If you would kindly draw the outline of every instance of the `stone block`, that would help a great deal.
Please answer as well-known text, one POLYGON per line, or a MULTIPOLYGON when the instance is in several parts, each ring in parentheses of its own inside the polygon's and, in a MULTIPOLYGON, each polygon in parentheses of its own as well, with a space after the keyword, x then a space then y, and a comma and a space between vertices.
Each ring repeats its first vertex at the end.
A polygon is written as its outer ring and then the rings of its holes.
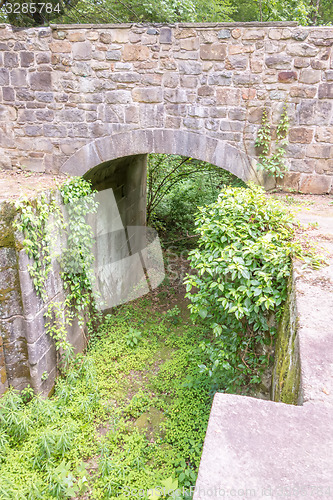
POLYGON ((310 84, 314 84, 320 82, 321 78, 321 71, 317 70, 309 69, 302 69, 300 73, 299 82, 301 83, 310 84))
POLYGON ((297 41, 303 41, 308 37, 309 33, 309 31, 303 28, 301 29, 297 28, 292 34, 292 38, 297 41))
POLYGON ((44 91, 48 91, 52 90, 52 85, 51 72, 35 72, 29 74, 29 81, 31 89, 31 90, 44 91))
POLYGON ((68 32, 67 37, 68 41, 73 42, 81 42, 85 41, 86 37, 85 32, 76 30, 72 32, 68 32))
POLYGON ((238 132, 243 130, 244 126, 244 125, 242 122, 238 121, 233 121, 235 122, 228 120, 221 120, 220 123, 220 130, 223 131, 229 131, 238 132))
POLYGON ((201 118, 187 117, 188 118, 183 118, 183 125, 186 129, 193 130, 200 130, 203 128, 204 124, 203 120, 201 118))
POLYGON ((178 51, 174 53, 174 58, 176 61, 180 59, 189 60, 197 60, 199 59, 199 55, 197 50, 191 51, 187 51, 181 50, 183 51, 178 51))
POLYGON ((291 97, 308 98, 312 98, 316 97, 317 89, 314 85, 313 87, 307 86, 294 86, 296 87, 291 87, 289 93, 291 97))
POLYGON ((71 44, 72 54, 73 54, 73 58, 77 60, 87 60, 91 59, 92 55, 92 46, 90 41, 87 41, 83 42, 75 42, 71 44))
POLYGON ((164 73, 163 76, 163 83, 164 87, 168 87, 173 88, 177 87, 179 84, 180 79, 178 74, 176 73, 164 73))
POLYGON ((327 61, 318 60, 314 59, 312 59, 311 62, 311 67, 316 70, 325 70, 327 67, 327 61))
POLYGON ((180 117, 166 116, 165 121, 165 127, 171 129, 178 129, 181 127, 181 123, 182 121, 180 117))
POLYGON ((217 36, 217 32, 214 30, 203 30, 199 32, 199 34, 201 43, 207 44, 211 44, 217 42, 218 40, 217 36))
POLYGON ((202 106, 189 106, 188 111, 188 116, 202 118, 207 118, 209 115, 209 109, 202 106))
POLYGON ((208 78, 208 85, 213 86, 230 86, 231 84, 232 72, 230 71, 221 71, 221 72, 210 74, 208 78))
POLYGON ((50 44, 50 48, 51 52, 56 53, 70 53, 72 49, 72 45, 70 42, 66 41, 55 41, 50 44))
POLYGON ((311 60, 307 59, 309 58, 299 57, 295 57, 294 62, 294 67, 297 68, 306 68, 310 66, 311 60))
POLYGON ((319 51, 320 50, 316 47, 312 45, 305 43, 291 43, 293 44, 288 44, 286 48, 287 53, 292 56, 305 57, 313 57, 317 55, 319 51))
POLYGON ((293 143, 299 143, 308 144, 312 142, 313 136, 313 130, 309 128, 299 127, 294 127, 296 128, 291 128, 289 132, 289 141, 293 143))
POLYGON ((318 142, 323 142, 333 144, 333 127, 317 127, 315 134, 315 140, 318 142))
MULTIPOLYGON (((316 160, 312 159, 291 159, 290 162, 290 171, 302 173, 311 173, 315 171, 316 160)), ((287 187, 293 187, 288 185, 287 183, 287 187)))
POLYGON ((212 87, 208 85, 205 85, 198 88, 198 96, 205 97, 213 96, 215 93, 215 89, 212 87))
POLYGON ((120 61, 121 59, 121 51, 119 50, 110 50, 108 51, 107 51, 105 56, 106 60, 116 61, 120 61))
POLYGON ((17 53, 13 52, 4 52, 3 58, 4 60, 4 67, 7 68, 14 68, 19 66, 18 55, 17 53))
POLYGON ((105 106, 104 117, 104 121, 108 122, 109 123, 123 123, 124 121, 124 109, 122 105, 112 105, 108 106, 105 106))
POLYGON ((326 72, 325 70, 325 75, 326 81, 333 81, 333 70, 327 70, 326 72))
POLYGON ((306 151, 305 150, 304 145, 296 143, 289 143, 286 149, 286 156, 289 158, 300 159, 304 159, 306 155, 306 151))
POLYGON ((200 56, 202 60, 215 60, 220 61, 225 59, 226 55, 226 44, 220 44, 214 43, 212 44, 205 44, 200 46, 200 56))
POLYGON ((207 130, 216 132, 218 131, 220 126, 220 122, 218 119, 210 118, 208 119, 206 119, 204 123, 205 123, 205 127, 207 130))
MULTIPOLYGON (((285 38, 284 30, 281 28, 271 28, 268 33, 268 35, 269 39, 274 40, 280 40, 285 38)), ((290 38, 291 34, 289 30, 288 31, 288 38, 290 38)))
POLYGON ((15 99, 15 93, 13 88, 11 87, 2 87, 3 100, 6 101, 14 101, 15 99))
POLYGON ((146 128, 164 128, 164 122, 165 118, 164 113, 164 104, 142 104, 140 107, 140 123, 141 127, 146 128))
POLYGON ((233 106, 234 105, 238 105, 240 102, 240 97, 241 93, 240 89, 238 89, 231 87, 227 87, 229 88, 217 89, 216 94, 216 100, 217 104, 229 105, 233 106))
POLYGON ((60 138, 68 137, 67 136, 67 129, 64 125, 56 124, 44 124, 43 127, 43 135, 47 137, 60 138))
POLYGON ((132 106, 127 106, 125 109, 125 122, 128 123, 138 123, 139 121, 139 107, 134 105, 132 106))
POLYGON ((228 112, 228 116, 230 119, 231 120, 241 121, 245 121, 246 117, 246 109, 242 108, 230 108, 228 112))
POLYGON ((187 112, 188 106, 184 104, 166 104, 165 109, 166 113, 173 116, 187 116, 187 112))
POLYGON ((195 29, 191 28, 181 28, 183 27, 175 29, 174 31, 174 35, 176 39, 181 39, 193 37, 197 36, 197 33, 195 29))
POLYGON ((261 82, 261 78, 259 74, 253 74, 249 72, 245 72, 238 74, 234 74, 233 78, 233 82, 235 86, 246 86, 259 85, 261 82))
POLYGON ((112 29, 111 34, 112 38, 112 42, 121 43, 127 43, 129 39, 129 36, 130 30, 126 28, 119 28, 117 29, 112 29))
POLYGON ((263 70, 263 65, 264 63, 262 58, 256 57, 251 57, 250 62, 250 67, 252 72, 255 73, 261 73, 263 70))
POLYGON ((179 72, 180 74, 199 75, 202 73, 202 67, 200 62, 192 61, 179 61, 178 64, 179 72))
POLYGON ((186 91, 182 89, 165 89, 164 92, 164 101, 178 104, 176 103, 184 103, 188 102, 187 95, 186 91))
POLYGON ((163 96, 162 89, 158 88, 136 88, 132 91, 132 95, 133 101, 139 102, 150 103, 155 103, 162 102, 163 96))
POLYGON ((243 40, 261 40, 265 38, 265 30, 261 29, 258 29, 250 28, 244 30, 242 37, 243 40))
POLYGON ((74 108, 64 108, 59 114, 59 118, 61 122, 70 122, 68 123, 75 122, 80 122, 84 121, 85 114, 83 110, 78 109, 74 108))
POLYGON ((10 74, 11 85, 15 87, 23 87, 27 85, 27 73, 26 69, 13 69, 10 74))
POLYGON ((9 84, 9 70, 5 68, 0 68, 0 86, 10 85, 9 84))
MULTIPOLYGON (((233 55, 235 56, 230 55, 229 58, 227 58, 225 62, 225 66, 227 70, 246 70, 248 65, 248 56, 241 56, 233 55)), ((254 72, 252 69, 251 67, 251 71, 254 72)))
POLYGON ((250 108, 248 112, 248 121, 251 123, 261 123, 263 112, 264 108, 262 107, 252 107, 254 108, 250 108))
POLYGON ((307 100, 309 101, 303 101, 297 105, 296 110, 296 117, 300 125, 309 125, 311 126, 318 125, 322 126, 329 125, 332 111, 332 103, 328 101, 307 100))
POLYGON ((199 38, 195 37, 197 38, 192 37, 192 38, 185 39, 181 39, 180 44, 181 49, 183 49, 187 51, 191 51, 196 50, 199 48, 199 38))
POLYGON ((318 95, 319 99, 333 99, 333 83, 324 83, 320 85, 319 86, 318 91, 318 95))
POLYGON ((242 29, 238 28, 234 28, 236 29, 233 29, 231 33, 233 38, 238 39, 241 37, 242 33, 242 29))
POLYGON ((291 57, 290 57, 285 54, 274 54, 276 55, 269 56, 265 58, 265 63, 268 68, 280 69, 281 70, 286 69, 290 69, 291 67, 292 61, 291 57))
POLYGON ((131 92, 127 90, 112 90, 114 91, 110 91, 106 92, 105 97, 105 102, 109 103, 110 104, 126 104, 131 103, 132 99, 131 96, 131 92))
POLYGON ((254 46, 250 45, 251 46, 245 45, 243 45, 239 43, 237 44, 227 44, 228 52, 229 55, 237 55, 242 54, 253 53, 255 50, 254 46))
POLYGON ((318 144, 311 144, 307 147, 306 151, 306 155, 311 158, 326 158, 328 159, 333 157, 333 145, 328 145, 320 143, 318 144))
POLYGON ((300 178, 299 187, 299 192, 307 194, 326 194, 330 192, 333 177, 324 175, 320 175, 312 174, 314 175, 305 174, 301 174, 300 178))
POLYGON ((100 42, 104 44, 111 44, 112 40, 111 36, 111 32, 104 32, 100 34, 100 42))
POLYGON ((38 121, 45 122, 52 122, 54 119, 54 111, 49 109, 45 109, 41 110, 37 110, 36 113, 36 117, 38 121))
POLYGON ((29 52, 23 51, 21 52, 20 53, 20 59, 21 67, 28 67, 34 64, 34 54, 33 52, 29 52))
POLYGON ((294 71, 283 71, 278 73, 278 81, 284 83, 291 83, 297 80, 297 73, 294 71))
POLYGON ((217 37, 218 35, 218 39, 229 39, 231 36, 231 30, 229 29, 223 29, 219 31, 217 37))
POLYGON ((242 99, 245 100, 253 100, 256 96, 256 89, 251 88, 247 88, 242 90, 242 99))
MULTIPOLYGON (((316 159, 315 161, 314 159, 315 165, 315 172, 319 174, 325 174, 332 175, 333 173, 333 159, 316 159)), ((331 195, 332 193, 333 183, 332 185, 330 193, 331 195)))
POLYGON ((127 44, 124 48, 123 51, 123 60, 126 61, 145 61, 150 58, 149 57, 149 48, 146 46, 139 46, 127 44))

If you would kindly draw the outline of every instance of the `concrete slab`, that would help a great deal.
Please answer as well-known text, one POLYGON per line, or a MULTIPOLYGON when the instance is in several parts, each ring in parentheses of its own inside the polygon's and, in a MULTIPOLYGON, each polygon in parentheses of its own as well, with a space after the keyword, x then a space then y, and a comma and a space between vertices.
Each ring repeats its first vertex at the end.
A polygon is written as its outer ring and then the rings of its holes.
POLYGON ((331 408, 323 404, 311 405, 305 407, 289 405, 229 394, 216 394, 214 400, 206 436, 205 443, 194 496, 195 500, 219 497, 235 497, 239 499, 252 498, 300 496, 307 499, 333 496, 333 413, 331 408), (318 494, 321 487, 327 493, 318 494), (288 490, 294 490, 294 494, 288 494, 288 490))

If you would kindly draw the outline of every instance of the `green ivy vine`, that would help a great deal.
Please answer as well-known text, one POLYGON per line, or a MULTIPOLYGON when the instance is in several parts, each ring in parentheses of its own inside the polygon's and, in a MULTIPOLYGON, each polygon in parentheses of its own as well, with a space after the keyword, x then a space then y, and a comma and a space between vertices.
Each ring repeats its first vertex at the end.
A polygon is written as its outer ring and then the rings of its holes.
POLYGON ((27 267, 37 293, 44 301, 47 299, 46 284, 49 274, 52 268, 52 258, 50 252, 50 232, 46 231, 46 224, 52 212, 59 217, 60 213, 59 207, 54 200, 49 200, 44 192, 39 198, 31 202, 27 199, 20 200, 16 202, 15 206, 21 216, 14 221, 14 227, 23 234, 24 238, 22 244, 28 256, 33 262, 27 267))
POLYGON ((29 266, 28 270, 37 294, 46 305, 49 299, 46 286, 48 277, 53 267, 52 262, 56 257, 60 265, 60 273, 65 293, 64 301, 50 301, 44 315, 46 332, 55 342, 56 349, 61 352, 66 365, 73 355, 73 346, 67 341, 67 331, 76 317, 83 332, 83 327, 86 323, 89 327, 98 315, 93 288, 95 278, 92 269, 94 258, 92 251, 94 241, 92 229, 86 220, 87 215, 95 213, 98 206, 94 199, 94 192, 89 182, 79 177, 74 177, 65 182, 59 189, 60 197, 53 194, 43 194, 36 200, 23 199, 16 203, 19 216, 15 222, 15 228, 21 232, 23 236, 22 246, 32 262, 29 266), (59 255, 54 254, 51 243, 57 237, 61 239, 62 248, 59 255))
POLYGON ((289 127, 289 120, 287 111, 287 107, 285 104, 276 130, 275 152, 268 156, 271 150, 271 141, 272 139, 271 130, 266 107, 263 111, 261 126, 258 131, 257 137, 255 142, 255 146, 261 149, 261 154, 259 155, 258 170, 264 170, 270 175, 276 178, 283 178, 286 171, 286 166, 284 163, 283 159, 288 142, 287 138, 289 127))

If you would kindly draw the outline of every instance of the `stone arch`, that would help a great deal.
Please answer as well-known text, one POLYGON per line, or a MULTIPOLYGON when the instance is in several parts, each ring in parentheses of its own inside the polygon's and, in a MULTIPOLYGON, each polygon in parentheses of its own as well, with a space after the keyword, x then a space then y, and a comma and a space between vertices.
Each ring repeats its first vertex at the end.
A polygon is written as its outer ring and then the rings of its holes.
POLYGON ((68 159, 61 168, 61 172, 74 176, 83 176, 96 166, 119 158, 150 153, 174 154, 192 157, 199 160, 204 161, 225 169, 246 182, 252 179, 259 182, 259 178, 249 156, 227 142, 212 138, 205 135, 184 130, 162 129, 154 129, 152 130, 132 130, 96 139, 81 148, 68 159))

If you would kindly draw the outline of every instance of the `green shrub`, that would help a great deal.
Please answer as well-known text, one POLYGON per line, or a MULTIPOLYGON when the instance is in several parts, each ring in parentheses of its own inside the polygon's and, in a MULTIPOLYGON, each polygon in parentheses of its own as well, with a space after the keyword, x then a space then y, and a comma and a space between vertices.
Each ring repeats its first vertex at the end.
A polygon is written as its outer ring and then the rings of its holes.
POLYGON ((187 296, 191 302, 189 307, 194 320, 201 319, 212 328, 212 339, 201 343, 199 347, 205 357, 205 361, 200 368, 212 377, 217 388, 234 391, 236 386, 260 382, 260 374, 268 360, 266 344, 272 344, 275 331, 274 320, 286 298, 287 292, 287 279, 290 273, 291 257, 296 251, 296 245, 292 242, 293 232, 293 220, 284 207, 277 201, 267 197, 262 188, 251 186, 251 189, 235 188, 225 188, 219 196, 217 202, 200 209, 196 220, 197 230, 200 236, 197 249, 190 252, 190 264, 195 273, 186 276, 187 296))

